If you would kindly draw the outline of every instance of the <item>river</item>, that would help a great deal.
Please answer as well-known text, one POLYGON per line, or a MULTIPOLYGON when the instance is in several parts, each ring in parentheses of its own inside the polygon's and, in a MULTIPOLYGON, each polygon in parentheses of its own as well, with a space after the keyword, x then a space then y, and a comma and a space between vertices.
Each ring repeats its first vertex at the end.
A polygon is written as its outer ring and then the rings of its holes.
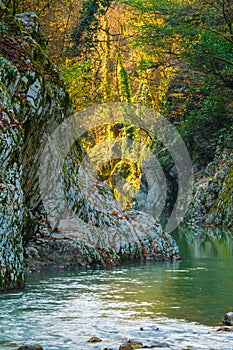
POLYGON ((32 274, 28 276, 25 290, 7 293, 0 295, 0 349, 15 349, 24 343, 40 343, 45 350, 60 350, 64 349, 75 350, 96 349, 101 350, 105 348, 116 350, 125 339, 138 339, 145 345, 157 345, 161 343, 167 343, 167 349, 194 349, 233 350, 233 332, 217 332, 216 330, 226 312, 233 310, 233 232, 229 230, 193 228, 182 226, 174 234, 180 248, 182 260, 174 263, 154 263, 127 265, 111 270, 85 271, 72 271, 32 274), (101 343, 92 344, 87 341, 94 335, 102 339, 101 343))

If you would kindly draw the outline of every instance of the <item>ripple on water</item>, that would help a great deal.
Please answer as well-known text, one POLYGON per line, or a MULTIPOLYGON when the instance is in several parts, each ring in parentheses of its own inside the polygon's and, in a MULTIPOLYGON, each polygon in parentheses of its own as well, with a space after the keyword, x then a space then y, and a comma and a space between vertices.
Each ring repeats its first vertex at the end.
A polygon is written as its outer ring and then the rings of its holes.
MULTIPOLYGON (((131 275, 136 274, 140 280, 126 278, 119 281, 118 276, 120 271, 111 271, 87 272, 80 277, 79 273, 75 274, 68 274, 41 276, 42 281, 39 280, 39 275, 29 277, 27 288, 22 292, 3 295, 0 314, 1 326, 0 345, 1 349, 15 349, 21 344, 29 341, 39 343, 47 350, 103 349, 105 347, 110 347, 114 350, 119 349, 119 344, 126 339, 133 338, 140 339, 144 345, 154 345, 158 343, 168 343, 171 349, 203 349, 228 350, 233 349, 233 334, 229 334, 216 332, 214 328, 197 324, 180 319, 172 319, 164 317, 165 309, 168 315, 171 309, 179 315, 180 306, 177 297, 170 295, 170 303, 155 298, 159 295, 156 287, 160 279, 155 278, 156 284, 151 284, 152 278, 151 274, 147 274, 148 267, 123 268, 122 273, 131 275), (86 341, 92 336, 98 336, 104 341, 100 344, 90 344, 86 341), (150 281, 143 279, 143 268, 150 281), (150 290, 145 292, 148 284, 150 290), (149 294, 152 288, 153 293, 149 294), (126 283, 130 280, 130 284, 126 283)), ((172 271, 168 282, 176 271, 172 271)), ((165 270, 165 276, 169 270, 165 270)))
MULTIPOLYGON (((232 256, 228 250, 232 250, 228 240, 226 245, 223 236, 220 243, 212 237, 205 246, 201 235, 199 249, 198 237, 192 242, 189 236, 189 243, 184 241, 184 249, 180 246, 183 258, 181 262, 127 266, 110 271, 83 271, 32 275, 28 277, 27 285, 24 291, 4 294, 0 296, 0 349, 17 349, 23 342, 39 343, 47 350, 88 350, 109 348, 117 350, 122 342, 127 339, 138 338, 145 345, 151 345, 161 343, 167 343, 173 350, 201 350, 205 349, 214 350, 233 350, 233 332, 216 332, 217 326, 226 312, 232 309, 233 272, 232 267, 232 256), (99 336, 103 341, 98 344, 91 344, 87 341, 93 336, 99 336)), ((185 236, 182 232, 182 238, 178 238, 182 244, 185 236)))

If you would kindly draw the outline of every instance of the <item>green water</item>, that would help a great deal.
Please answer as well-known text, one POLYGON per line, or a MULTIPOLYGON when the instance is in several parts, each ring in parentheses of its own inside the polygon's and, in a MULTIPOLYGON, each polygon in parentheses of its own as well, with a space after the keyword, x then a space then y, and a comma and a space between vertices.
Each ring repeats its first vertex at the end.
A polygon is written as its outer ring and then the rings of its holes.
POLYGON ((157 263, 128 265, 112 270, 86 271, 32 274, 28 276, 27 285, 24 291, 4 294, 0 296, 0 349, 15 349, 24 342, 39 343, 47 350, 57 350, 68 349, 72 350, 97 349, 101 350, 107 347, 116 350, 124 339, 135 338, 140 339, 145 344, 151 345, 166 341, 172 349, 194 349, 233 350, 233 332, 222 333, 215 330, 212 326, 220 325, 225 313, 233 309, 232 291, 233 287, 233 232, 228 230, 206 230, 183 227, 173 234, 179 245, 183 261, 172 263, 157 263), (92 336, 98 336, 104 341, 99 344, 90 344, 86 341, 92 336), (140 331, 140 327, 145 327, 147 331, 140 331), (155 331, 152 326, 156 326, 160 329, 155 331))

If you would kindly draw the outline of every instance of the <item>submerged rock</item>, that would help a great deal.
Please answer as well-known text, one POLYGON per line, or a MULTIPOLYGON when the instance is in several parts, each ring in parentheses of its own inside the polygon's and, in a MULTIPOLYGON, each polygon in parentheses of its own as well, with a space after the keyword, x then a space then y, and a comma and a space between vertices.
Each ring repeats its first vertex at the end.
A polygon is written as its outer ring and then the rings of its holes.
POLYGON ((119 350, 129 350, 143 348, 143 344, 139 341, 131 339, 126 341, 120 345, 119 350))
POLYGON ((39 345, 23 345, 19 347, 18 350, 43 350, 43 348, 39 345))
MULTIPOLYGON (((58 171, 51 166, 50 157, 55 151, 62 153, 69 136, 64 129, 60 135, 61 147, 46 149, 46 145, 59 125, 73 115, 71 105, 62 80, 56 68, 44 50, 44 38, 40 31, 37 16, 31 13, 19 14, 14 18, 3 12, 1 18, 4 25, 1 38, 0 57, 1 128, 0 201, 1 230, 0 235, 0 290, 24 287, 24 263, 28 271, 59 268, 102 267, 114 266, 125 260, 147 259, 166 260, 179 258, 178 246, 169 235, 164 234, 157 222, 148 215, 135 210, 125 212, 115 199, 109 187, 99 181, 91 167, 83 169, 82 162, 85 154, 79 140, 75 140, 58 171), (47 201, 47 207, 43 204, 45 196, 47 201), (41 163, 42 155, 45 162, 41 163), (42 168, 44 177, 40 174, 42 168), (42 193, 41 188, 46 190, 42 193)), ((56 160, 60 162, 59 155, 56 160)))
POLYGON ((219 328, 215 331, 220 332, 233 332, 233 327, 228 326, 224 326, 219 328))
POLYGON ((147 332, 155 331, 159 331, 159 327, 158 327, 154 325, 150 326, 146 326, 140 327, 140 331, 149 331, 147 332))
POLYGON ((87 341, 90 343, 95 343, 102 342, 102 340, 98 337, 92 337, 87 341))

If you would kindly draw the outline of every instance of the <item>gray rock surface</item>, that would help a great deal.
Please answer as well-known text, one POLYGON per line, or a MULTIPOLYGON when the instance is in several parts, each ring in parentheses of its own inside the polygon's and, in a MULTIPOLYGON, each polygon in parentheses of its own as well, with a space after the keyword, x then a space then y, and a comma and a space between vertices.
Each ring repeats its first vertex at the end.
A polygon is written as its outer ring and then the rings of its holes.
POLYGON ((233 227, 233 154, 232 147, 226 148, 222 147, 218 147, 214 159, 206 168, 203 175, 195 180, 193 192, 193 197, 186 215, 186 221, 196 224, 200 224, 219 226, 233 227))
POLYGON ((233 326, 233 312, 228 312, 224 317, 223 324, 227 326, 233 326))
POLYGON ((47 141, 58 126, 72 114, 72 108, 62 80, 56 68, 44 51, 44 38, 39 29, 37 17, 33 13, 19 14, 14 18, 2 13, 0 60, 1 126, 0 205, 1 228, 0 253, 0 290, 24 287, 24 263, 29 271, 51 268, 61 268, 103 266, 113 266, 124 260, 144 259, 165 260, 179 258, 177 246, 170 236, 163 233, 159 224, 149 216, 138 211, 124 212, 109 188, 98 180, 91 168, 82 171, 81 163, 84 153, 79 141, 75 142, 65 160, 60 175, 49 166, 49 154, 45 163, 45 177, 49 196, 52 184, 56 184, 55 195, 50 198, 50 216, 42 201, 39 178, 42 152, 47 141))

